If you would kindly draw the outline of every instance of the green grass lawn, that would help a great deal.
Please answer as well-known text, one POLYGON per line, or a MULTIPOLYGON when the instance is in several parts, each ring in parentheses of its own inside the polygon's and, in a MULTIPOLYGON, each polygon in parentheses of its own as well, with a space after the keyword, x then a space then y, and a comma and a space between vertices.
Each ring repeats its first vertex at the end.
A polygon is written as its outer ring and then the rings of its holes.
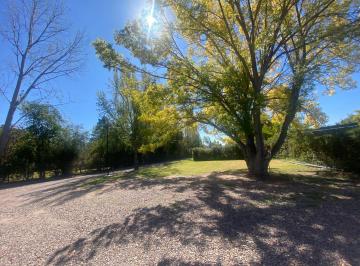
MULTIPOLYGON (((247 171, 245 160, 208 161, 194 161, 190 159, 186 159, 188 160, 183 160, 162 164, 139 168, 138 175, 146 177, 161 177, 177 175, 184 176, 193 176, 207 174, 215 172, 226 172, 247 171)), ((291 174, 311 172, 315 172, 317 169, 312 167, 301 165, 294 164, 289 161, 283 160, 273 160, 270 165, 270 170, 272 173, 291 174)))
MULTIPOLYGON (((233 160, 211 161, 194 161, 191 159, 185 159, 187 160, 182 160, 140 167, 140 169, 134 172, 116 174, 112 176, 104 176, 94 179, 85 185, 94 185, 119 179, 136 177, 143 178, 163 178, 169 176, 196 176, 214 173, 246 174, 247 172, 247 168, 244 160, 233 160)), ((320 169, 302 165, 298 165, 286 160, 272 160, 270 167, 271 174, 280 175, 287 178, 290 174, 292 178, 294 178, 299 175, 310 176, 320 169)))
POLYGON ((188 160, 183 160, 171 162, 163 164, 159 164, 145 167, 141 167, 138 172, 139 175, 147 177, 161 177, 178 175, 185 176, 190 176, 201 175, 210 173, 215 172, 219 172, 241 170, 246 169, 245 161, 241 160, 217 161, 194 161, 191 159, 186 159, 188 160))

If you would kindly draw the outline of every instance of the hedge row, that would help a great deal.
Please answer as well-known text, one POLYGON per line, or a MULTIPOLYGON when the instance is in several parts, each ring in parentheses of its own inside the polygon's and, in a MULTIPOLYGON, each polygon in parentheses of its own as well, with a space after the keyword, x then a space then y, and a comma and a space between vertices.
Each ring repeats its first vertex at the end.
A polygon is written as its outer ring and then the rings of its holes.
POLYGON ((194 161, 201 161, 222 160, 231 160, 244 159, 243 155, 241 151, 237 145, 228 145, 224 146, 216 146, 209 148, 194 148, 192 151, 192 156, 194 161))
POLYGON ((285 144, 279 157, 295 158, 296 159, 312 163, 321 164, 334 168, 346 171, 360 174, 360 128, 351 130, 335 132, 321 135, 309 134, 302 132, 291 132, 289 138, 285 144))
POLYGON ((327 165, 339 169, 360 174, 360 130, 358 129, 345 132, 340 132, 336 134, 310 137, 310 146, 313 151, 318 159, 327 165))

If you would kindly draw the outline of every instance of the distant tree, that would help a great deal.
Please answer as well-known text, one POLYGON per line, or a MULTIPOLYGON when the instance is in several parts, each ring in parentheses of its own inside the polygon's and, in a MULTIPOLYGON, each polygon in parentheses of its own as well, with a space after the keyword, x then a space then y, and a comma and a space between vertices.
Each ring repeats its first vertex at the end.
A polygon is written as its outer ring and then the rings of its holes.
MULTIPOLYGON (((85 147, 85 152, 84 156, 87 167, 90 169, 96 168, 97 170, 101 170, 105 166, 106 146, 106 129, 107 125, 104 116, 104 118, 99 119, 97 123, 92 131, 90 139, 88 144, 86 148, 85 147)), ((114 150, 114 147, 109 147, 113 150, 114 150)))
POLYGON ((50 144, 50 148, 52 152, 51 157, 51 163, 55 170, 60 170, 62 175, 68 175, 72 174, 74 165, 78 158, 81 152, 85 147, 86 138, 86 134, 82 132, 79 127, 70 126, 66 126, 61 128, 56 136, 52 139, 50 144))
POLYGON ((131 165, 132 163, 133 154, 129 145, 125 142, 120 129, 114 126, 110 120, 106 117, 101 117, 98 121, 93 131, 89 142, 86 147, 84 155, 87 167, 91 169, 104 170, 105 167, 117 168, 131 165))
POLYGON ((71 74, 78 70, 81 64, 81 50, 82 34, 78 33, 72 38, 69 38, 70 28, 65 25, 65 16, 64 9, 60 1, 32 0, 27 1, 21 0, 9 1, 9 5, 6 7, 7 13, 7 24, 3 25, 1 32, 5 42, 9 45, 13 56, 14 65, 12 66, 15 77, 15 82, 4 126, 0 138, 0 159, 4 155, 9 138, 14 116, 17 109, 27 98, 31 92, 36 91, 43 90, 48 82, 62 76, 66 76, 71 74))
POLYGON ((196 125, 186 127, 182 130, 183 140, 182 142, 184 146, 189 148, 200 147, 202 144, 201 138, 199 133, 197 125, 195 124, 196 125))
POLYGON ((14 128, 11 133, 7 152, 0 164, 0 177, 8 177, 13 180, 20 179, 28 179, 33 176, 34 172, 38 173, 40 178, 46 177, 46 171, 54 173, 56 175, 67 175, 71 174, 74 166, 80 155, 85 149, 87 138, 86 134, 78 127, 66 124, 62 118, 58 110, 52 105, 35 102, 25 102, 21 107, 21 114, 24 118, 21 124, 14 128))
POLYGON ((8 177, 12 176, 13 180, 14 175, 20 177, 20 179, 28 179, 32 176, 35 169, 35 164, 34 166, 35 159, 36 145, 30 133, 24 129, 14 128, 12 131, 8 146, 8 151, 5 157, 0 164, 0 179, 4 179, 6 176, 8 177))
POLYGON ((45 178, 45 172, 51 163, 52 152, 51 149, 51 143, 60 132, 61 130, 62 117, 57 109, 50 105, 44 104, 40 104, 35 102, 31 102, 23 105, 22 112, 24 116, 26 129, 31 135, 30 137, 33 138, 35 145, 35 160, 36 170, 38 171, 41 178, 45 178))
POLYGON ((112 84, 112 99, 107 99, 104 93, 99 93, 99 105, 104 113, 109 119, 112 126, 118 128, 118 131, 124 142, 128 144, 132 151, 134 156, 134 166, 136 170, 139 166, 138 153, 145 153, 151 151, 153 152, 157 148, 165 144, 178 130, 176 117, 177 113, 175 109, 166 106, 166 95, 158 88, 161 86, 144 75, 140 81, 131 71, 122 71, 120 77, 118 72, 115 72, 112 84))
POLYGON ((341 121, 341 124, 353 123, 357 123, 360 124, 360 110, 358 110, 354 112, 354 114, 349 115, 349 116, 341 121))
POLYGON ((267 177, 270 160, 280 151, 294 118, 300 113, 312 112, 316 106, 313 95, 313 90, 316 84, 323 84, 329 94, 333 94, 336 87, 348 88, 353 86, 350 76, 357 68, 359 61, 360 12, 358 0, 346 0, 342 1, 330 0, 296 0, 256 1, 170 0, 158 2, 152 29, 141 19, 129 24, 115 35, 116 43, 128 49, 142 64, 136 64, 134 60, 127 60, 104 40, 97 40, 95 44, 98 54, 108 68, 126 68, 164 78, 176 97, 176 105, 182 107, 184 116, 213 127, 234 140, 243 151, 250 174, 259 178, 267 177))

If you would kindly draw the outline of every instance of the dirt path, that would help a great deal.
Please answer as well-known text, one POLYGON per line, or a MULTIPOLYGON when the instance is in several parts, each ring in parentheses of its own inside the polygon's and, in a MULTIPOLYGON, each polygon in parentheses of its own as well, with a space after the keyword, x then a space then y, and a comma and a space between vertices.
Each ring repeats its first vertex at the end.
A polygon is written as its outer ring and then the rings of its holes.
POLYGON ((82 177, 10 188, 0 188, 0 265, 192 265, 286 265, 290 264, 325 265, 360 265, 360 187, 341 180, 317 181, 294 183, 265 183, 238 177, 213 174, 207 177, 188 178, 183 177, 160 179, 130 179, 94 185, 87 184, 95 177, 82 177))

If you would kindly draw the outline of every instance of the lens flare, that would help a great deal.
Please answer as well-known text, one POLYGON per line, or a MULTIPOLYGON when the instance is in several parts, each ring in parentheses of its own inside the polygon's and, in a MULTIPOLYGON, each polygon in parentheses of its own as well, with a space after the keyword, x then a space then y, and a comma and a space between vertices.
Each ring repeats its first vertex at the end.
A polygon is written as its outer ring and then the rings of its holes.
POLYGON ((149 15, 146 19, 147 23, 149 28, 153 27, 152 26, 156 21, 156 19, 151 15, 149 15))
POLYGON ((151 11, 150 9, 150 14, 146 17, 146 21, 148 25, 147 40, 149 40, 150 36, 151 29, 153 25, 156 21, 156 20, 153 15, 154 13, 155 4, 155 0, 152 1, 151 11))

